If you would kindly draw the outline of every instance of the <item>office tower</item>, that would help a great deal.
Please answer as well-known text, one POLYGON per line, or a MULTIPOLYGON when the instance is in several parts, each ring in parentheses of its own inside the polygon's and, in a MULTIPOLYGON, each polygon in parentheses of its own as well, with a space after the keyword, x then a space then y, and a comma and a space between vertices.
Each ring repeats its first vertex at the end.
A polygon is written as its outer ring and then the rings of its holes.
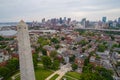
POLYGON ((118 19, 118 23, 120 24, 120 16, 118 19))
POLYGON ((68 24, 70 24, 71 20, 71 18, 68 18, 67 23, 68 24))
POLYGON ((43 18, 42 21, 42 23, 45 23, 45 18, 43 18))
POLYGON ((66 17, 64 17, 64 23, 66 21, 66 17))
POLYGON ((105 23, 106 23, 107 18, 106 17, 102 17, 102 22, 105 23))
POLYGON ((86 18, 83 18, 81 22, 81 23, 83 26, 84 29, 86 26, 86 18))
POLYGON ((63 21, 61 17, 60 16, 59 23, 62 24, 63 22, 63 21))

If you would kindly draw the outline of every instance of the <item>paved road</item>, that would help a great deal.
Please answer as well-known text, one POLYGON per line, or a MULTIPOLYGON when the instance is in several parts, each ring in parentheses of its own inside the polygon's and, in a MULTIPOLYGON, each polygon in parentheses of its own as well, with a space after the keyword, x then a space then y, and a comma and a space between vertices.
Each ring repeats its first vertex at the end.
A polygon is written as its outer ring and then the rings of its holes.
POLYGON ((72 69, 70 64, 66 64, 66 65, 61 66, 60 70, 56 71, 51 75, 44 80, 49 80, 56 74, 60 75, 54 80, 60 80, 65 74, 66 73, 69 71, 73 70, 72 69))
POLYGON ((79 80, 75 78, 67 75, 65 75, 65 76, 70 78, 74 80, 79 80))

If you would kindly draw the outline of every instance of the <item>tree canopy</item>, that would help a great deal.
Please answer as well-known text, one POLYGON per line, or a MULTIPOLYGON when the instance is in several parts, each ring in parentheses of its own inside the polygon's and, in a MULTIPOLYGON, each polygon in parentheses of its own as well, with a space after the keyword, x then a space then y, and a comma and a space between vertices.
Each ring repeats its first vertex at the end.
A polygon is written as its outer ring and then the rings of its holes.
POLYGON ((76 70, 78 68, 77 64, 74 63, 71 65, 72 69, 72 70, 76 70))
POLYGON ((110 70, 108 70, 102 67, 98 67, 94 68, 90 65, 84 67, 85 69, 85 70, 80 76, 81 79, 79 80, 113 80, 113 76, 112 78, 113 72, 110 70))
POLYGON ((42 58, 42 62, 45 69, 49 69, 51 66, 52 61, 51 61, 50 57, 46 56, 43 56, 42 58))
POLYGON ((60 64, 61 63, 57 60, 53 60, 53 62, 51 66, 51 67, 53 70, 57 70, 59 68, 60 64))
POLYGON ((98 51, 100 52, 104 52, 106 48, 106 46, 102 44, 99 44, 98 47, 98 51))
POLYGON ((10 69, 6 67, 0 67, 0 77, 4 77, 5 78, 8 74, 10 71, 10 69))
POLYGON ((15 71, 15 70, 19 69, 19 60, 16 58, 12 58, 14 59, 10 59, 8 62, 8 63, 6 67, 10 69, 11 71, 15 71))
POLYGON ((47 45, 51 42, 49 40, 42 37, 39 37, 38 40, 38 42, 42 48, 44 45, 47 45))
POLYGON ((59 40, 56 38, 51 38, 51 42, 56 43, 54 44, 59 43, 59 40))
POLYGON ((53 50, 55 51, 51 51, 50 56, 51 58, 55 58, 58 53, 56 52, 58 51, 53 50))
POLYGON ((34 68, 38 67, 37 66, 38 60, 38 54, 35 53, 31 56, 33 56, 33 60, 34 68))

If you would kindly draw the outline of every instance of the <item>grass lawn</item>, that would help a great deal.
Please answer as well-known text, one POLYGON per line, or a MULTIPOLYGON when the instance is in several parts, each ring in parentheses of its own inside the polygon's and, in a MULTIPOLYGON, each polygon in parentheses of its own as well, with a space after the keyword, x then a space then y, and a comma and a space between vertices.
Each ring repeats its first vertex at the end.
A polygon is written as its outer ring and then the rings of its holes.
POLYGON ((45 78, 46 78, 52 74, 53 72, 50 70, 46 70, 42 68, 39 68, 35 70, 36 80, 45 80, 45 78))
POLYGON ((43 64, 40 60, 38 63, 39 64, 43 64))
POLYGON ((14 80, 20 80, 20 76, 19 76, 14 80))
MULTIPOLYGON (((52 74, 53 72, 50 70, 46 70, 41 67, 38 67, 35 71, 36 80, 45 80, 45 78, 46 78, 52 74)), ((19 75, 17 79, 16 77, 16 80, 20 80, 20 79, 19 75)), ((12 79, 7 79, 10 80, 12 79)))
POLYGON ((70 72, 66 73, 66 76, 68 76, 78 79, 80 79, 80 74, 76 72, 70 72))
POLYGON ((60 75, 56 74, 49 80, 54 80, 60 75))
POLYGON ((60 80, 63 80, 65 78, 67 80, 74 80, 74 79, 66 76, 62 76, 64 77, 60 80))

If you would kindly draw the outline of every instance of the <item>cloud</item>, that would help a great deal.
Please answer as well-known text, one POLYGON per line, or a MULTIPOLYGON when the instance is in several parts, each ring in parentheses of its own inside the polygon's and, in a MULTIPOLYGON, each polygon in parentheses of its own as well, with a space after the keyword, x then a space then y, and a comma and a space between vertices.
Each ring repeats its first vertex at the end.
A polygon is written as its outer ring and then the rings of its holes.
POLYGON ((17 20, 23 18, 28 21, 32 21, 33 19, 41 21, 39 20, 44 17, 46 18, 59 17, 65 17, 63 16, 69 17, 73 17, 71 18, 80 20, 79 16, 82 17, 89 17, 90 15, 90 20, 94 19, 96 20, 101 17, 107 15, 105 16, 111 17, 111 15, 113 19, 119 17, 120 17, 120 10, 119 12, 120 6, 120 1, 118 0, 23 0, 0 0, 0 22, 7 21, 19 21, 17 20), (93 14, 95 15, 92 15, 93 14), (97 17, 94 17, 95 16, 97 17))

